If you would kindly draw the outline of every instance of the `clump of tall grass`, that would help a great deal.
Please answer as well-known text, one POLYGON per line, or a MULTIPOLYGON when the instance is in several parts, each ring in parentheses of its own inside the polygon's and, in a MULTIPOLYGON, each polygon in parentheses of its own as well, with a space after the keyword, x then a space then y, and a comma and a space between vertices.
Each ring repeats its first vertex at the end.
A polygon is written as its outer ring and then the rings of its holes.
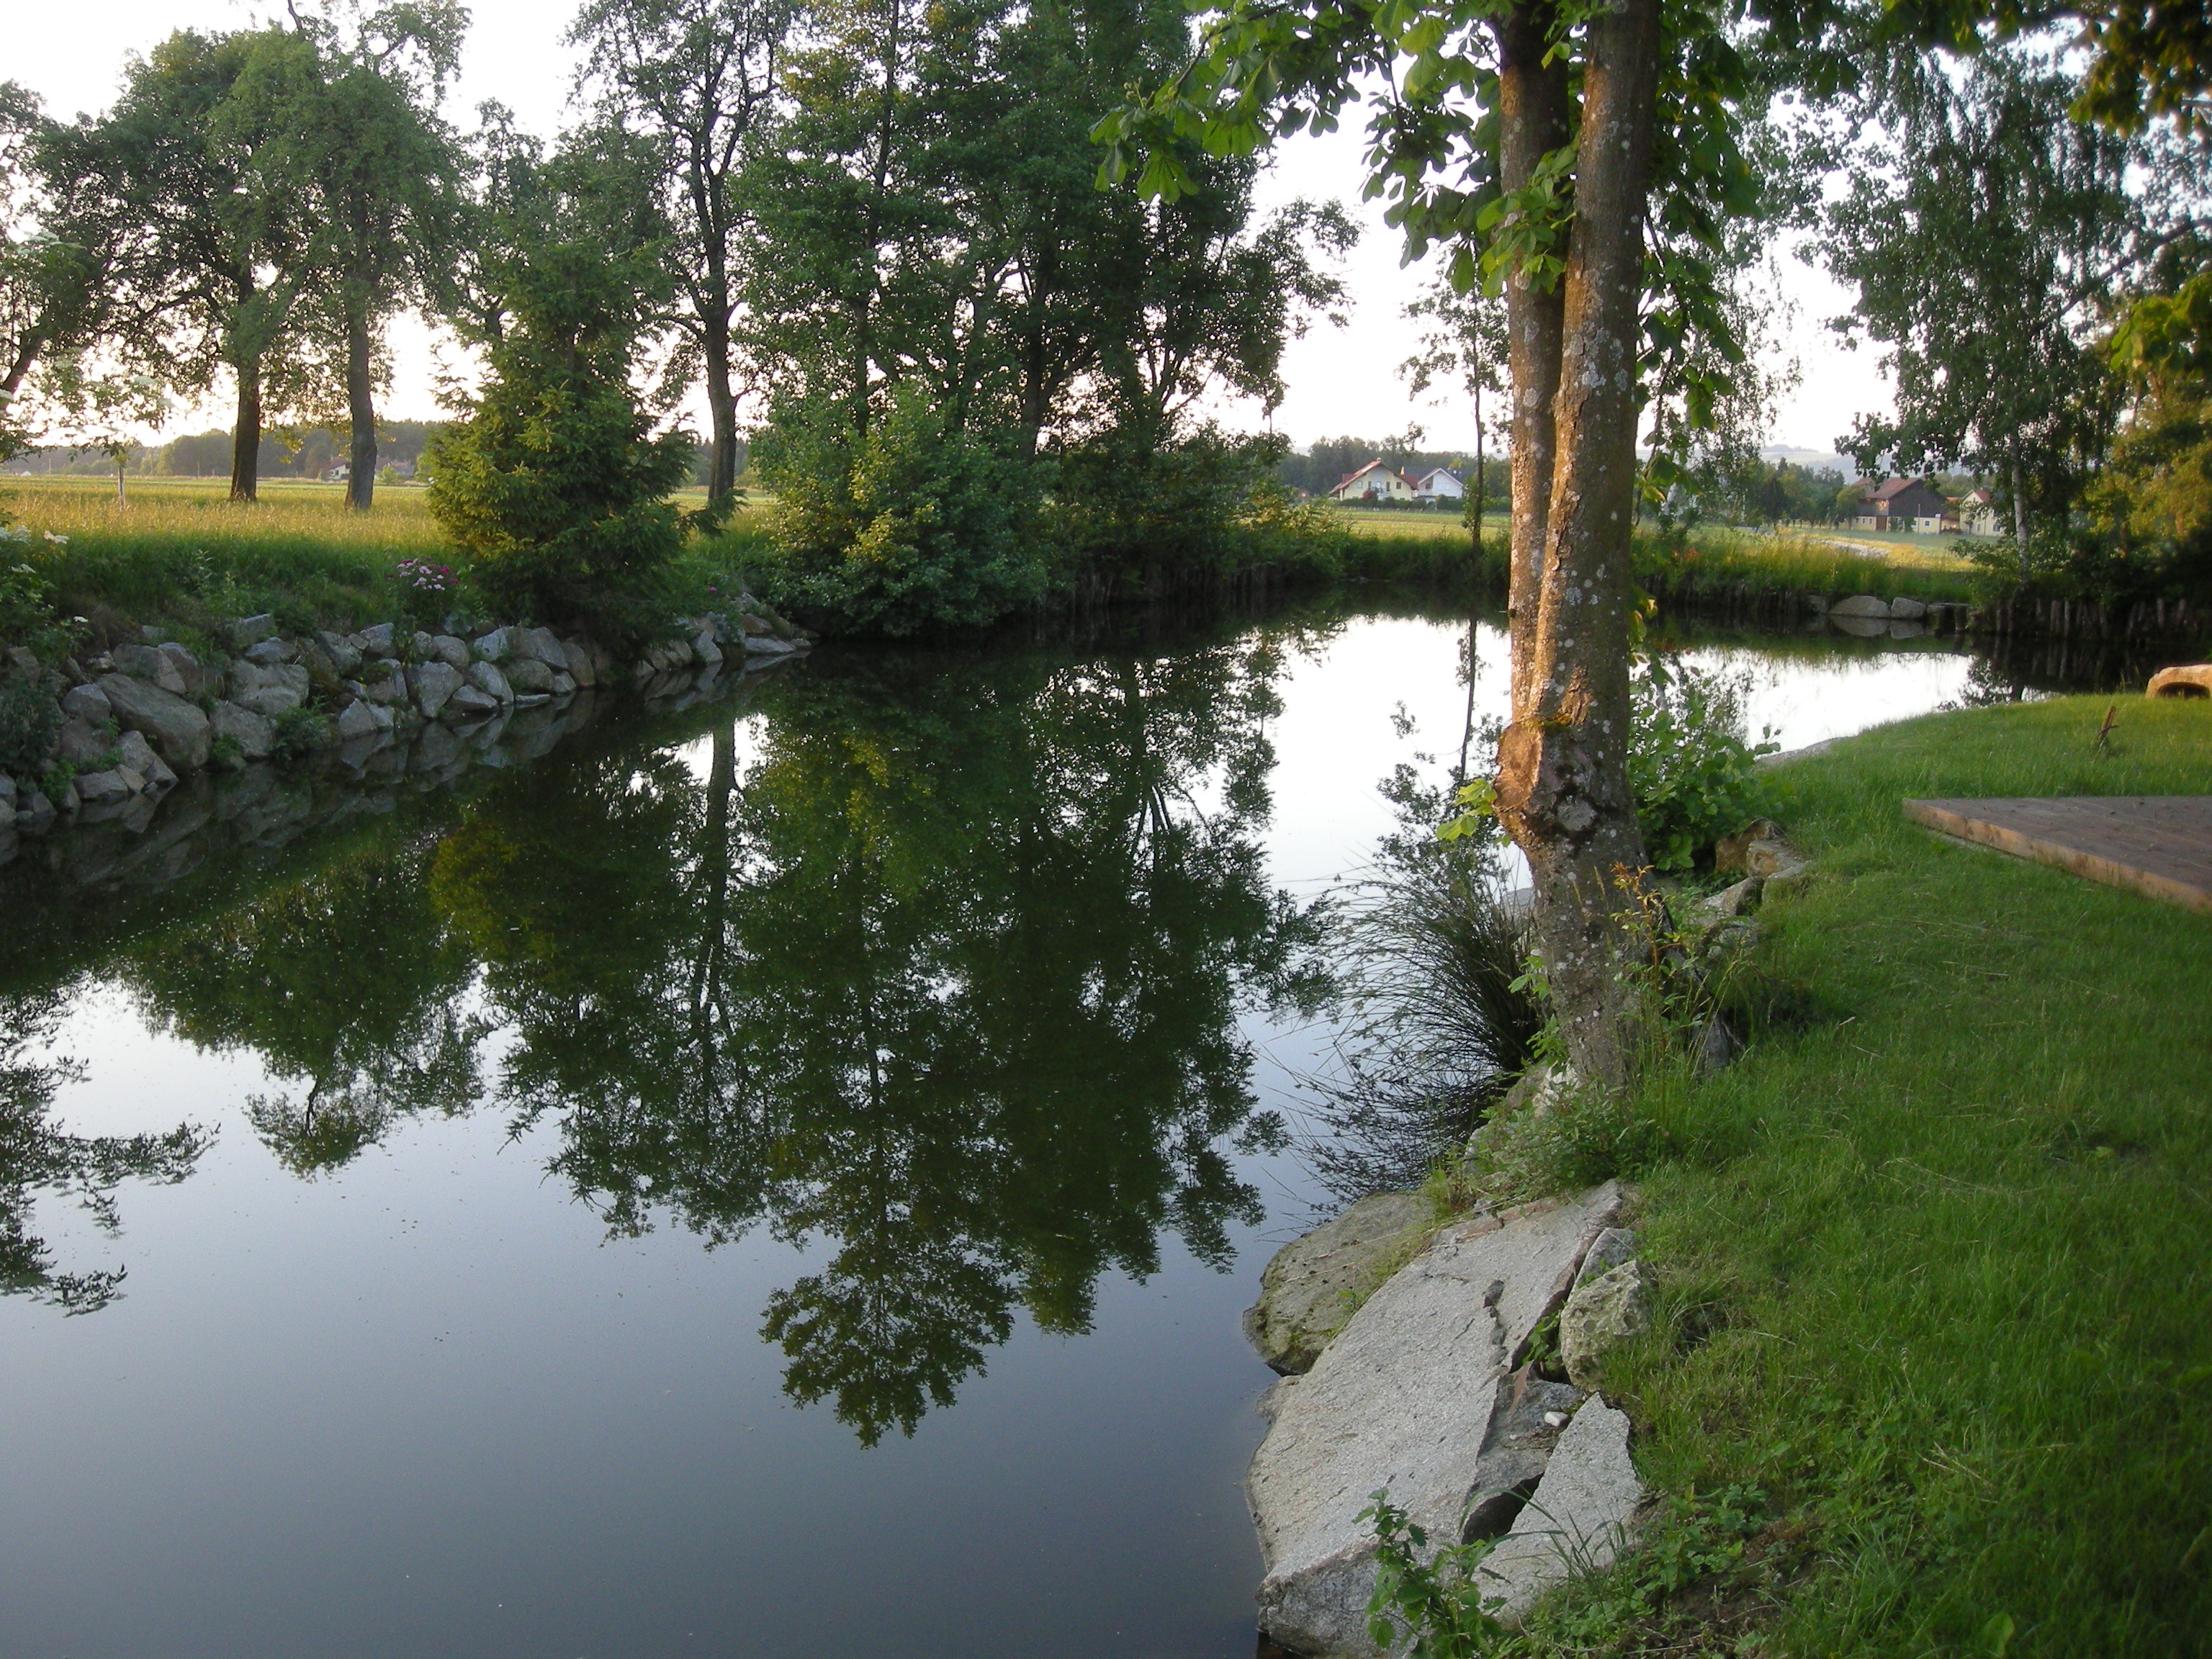
POLYGON ((1346 1020, 1333 1073, 1308 1079, 1320 1133, 1308 1136, 1305 1158, 1322 1187, 1343 1200, 1412 1185, 1457 1152, 1528 1060, 1547 1015, 1525 970, 1531 946, 1526 902, 1508 890, 1504 862, 1495 845, 1472 836, 1445 843, 1433 831, 1448 812, 1444 790, 1421 787, 1402 771, 1391 786, 1401 815, 1401 831, 1383 840, 1375 867, 1345 896, 1340 912, 1346 1020))

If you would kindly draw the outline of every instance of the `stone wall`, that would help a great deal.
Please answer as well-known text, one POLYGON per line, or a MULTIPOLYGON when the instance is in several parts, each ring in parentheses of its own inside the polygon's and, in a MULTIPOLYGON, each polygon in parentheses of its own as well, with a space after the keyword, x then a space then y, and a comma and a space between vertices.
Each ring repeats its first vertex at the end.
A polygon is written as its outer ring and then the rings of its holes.
POLYGON ((0 864, 55 830, 114 824, 128 836, 149 832, 171 793, 204 775, 214 802, 264 793, 283 799, 295 793, 269 781, 232 782, 326 754, 351 774, 441 777, 521 748, 539 754, 611 693, 630 692, 654 702, 701 696, 715 681, 787 659, 810 648, 809 638, 744 595, 732 611, 678 619, 671 635, 626 665, 591 638, 507 624, 464 635, 407 630, 387 622, 353 633, 285 634, 270 615, 237 618, 222 629, 221 645, 196 651, 149 627, 136 640, 48 665, 20 647, 9 653, 9 671, 49 695, 55 735, 41 767, 0 775, 0 864))

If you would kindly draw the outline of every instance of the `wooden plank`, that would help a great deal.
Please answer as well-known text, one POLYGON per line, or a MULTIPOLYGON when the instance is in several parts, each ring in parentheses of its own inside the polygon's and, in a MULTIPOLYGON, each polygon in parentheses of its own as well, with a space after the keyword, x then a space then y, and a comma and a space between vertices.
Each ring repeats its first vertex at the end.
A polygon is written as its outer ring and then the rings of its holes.
POLYGON ((2212 915, 2212 796, 1905 799, 1906 816, 1934 830, 2212 915))

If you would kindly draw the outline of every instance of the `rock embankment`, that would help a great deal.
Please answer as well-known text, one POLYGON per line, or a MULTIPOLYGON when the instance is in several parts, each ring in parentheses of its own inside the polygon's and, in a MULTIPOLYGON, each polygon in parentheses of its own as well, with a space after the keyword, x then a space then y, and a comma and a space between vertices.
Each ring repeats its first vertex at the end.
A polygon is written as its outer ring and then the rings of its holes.
MULTIPOLYGON (((1307 1372, 1279 1381, 1261 1402, 1270 1425, 1248 1472, 1247 1492, 1267 1568, 1258 1595, 1261 1629, 1285 1649, 1308 1656, 1374 1656, 1364 1616, 1376 1577, 1374 1535, 1359 1516, 1381 1489, 1438 1544, 1495 1538, 1484 1582, 1510 1618, 1578 1566, 1605 1564, 1621 1546, 1641 1492, 1627 1455, 1626 1419, 1576 1382, 1551 1375, 1550 1335, 1585 1288, 1592 1291, 1576 1358, 1587 1361, 1633 1323, 1615 1282, 1625 1273, 1640 1287, 1632 1235, 1618 1227, 1622 1191, 1611 1182, 1588 1192, 1450 1223, 1368 1297, 1322 1348, 1307 1372)), ((1285 1273, 1276 1285, 1309 1303, 1309 1279, 1285 1273)), ((1366 1224, 1340 1232, 1325 1261, 1344 1255, 1344 1239, 1381 1231, 1366 1224)), ((1278 1325, 1265 1296, 1254 1326, 1264 1334, 1278 1325)))
POLYGON ((351 765, 392 747, 424 750, 437 770, 444 741, 415 742, 415 734, 434 731, 473 742, 522 712, 546 707, 557 713, 623 678, 647 700, 683 696, 701 677, 766 665, 808 649, 808 638, 745 596, 732 611, 681 619, 627 670, 598 641, 542 628, 505 626, 433 634, 384 622, 353 633, 284 633, 272 615, 240 617, 191 647, 149 626, 137 639, 47 664, 21 646, 6 653, 7 697, 0 702, 0 753, 12 755, 12 771, 0 772, 0 863, 15 854, 20 837, 44 836, 56 827, 150 816, 146 808, 193 773, 335 750, 351 765))
POLYGON ((1261 1299, 1244 1315, 1244 1334, 1270 1368, 1286 1376, 1306 1372, 1367 1294, 1375 1289, 1435 1225, 1431 1205, 1413 1193, 1382 1193, 1360 1199, 1339 1217, 1310 1231, 1278 1251, 1262 1272, 1261 1299))

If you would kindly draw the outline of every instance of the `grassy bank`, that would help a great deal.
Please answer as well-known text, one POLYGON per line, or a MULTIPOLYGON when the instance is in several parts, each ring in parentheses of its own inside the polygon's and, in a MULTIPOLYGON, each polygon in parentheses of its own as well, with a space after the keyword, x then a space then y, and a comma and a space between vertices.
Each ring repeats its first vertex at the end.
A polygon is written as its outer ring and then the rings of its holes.
MULTIPOLYGON (((349 513, 338 484, 270 480, 256 507, 234 507, 221 480, 131 480, 128 500, 117 502, 111 482, 95 479, 10 480, 0 491, 0 523, 22 523, 38 536, 33 551, 64 614, 86 616, 111 631, 128 622, 161 620, 196 626, 222 617, 269 610, 302 625, 351 626, 414 614, 426 603, 397 573, 401 561, 456 562, 418 486, 380 486, 372 514, 349 513)), ((1691 609, 1740 600, 1745 593, 1907 594, 1933 602, 1973 596, 1967 564, 1944 552, 1902 548, 1879 560, 1818 543, 1702 527, 1680 544, 1639 530, 1636 556, 1637 580, 1645 591, 1691 609)), ((1450 585, 1502 597, 1505 587, 1508 526, 1501 514, 1486 520, 1484 551, 1477 561, 1456 514, 1332 510, 1311 546, 1301 544, 1279 571, 1286 583, 1338 577, 1370 583, 1450 585)), ((762 526, 775 503, 757 499, 721 535, 696 541, 673 575, 679 606, 707 606, 735 574, 763 560, 762 526)))
MULTIPOLYGON (((404 560, 452 564, 457 555, 428 512, 426 491, 417 485, 379 486, 374 509, 363 515, 346 508, 342 484, 277 480, 264 482, 258 503, 243 508, 230 503, 223 480, 132 480, 119 503, 111 479, 9 480, 0 489, 0 524, 21 524, 34 532, 31 557, 54 588, 57 608, 113 632, 125 622, 166 621, 196 628, 238 615, 273 611, 295 629, 321 624, 345 629, 403 617, 428 621, 445 600, 412 590, 398 569, 404 560)), ((742 544, 742 532, 711 547, 696 545, 673 574, 678 604, 702 607, 726 580, 723 549, 742 544)), ((703 503, 703 491, 680 495, 688 506, 703 503)))
MULTIPOLYGON (((1656 1334, 1618 1358, 1608 1382, 1637 1418, 1645 1478, 1677 1495, 1750 1482, 1779 1519, 1753 1547, 1765 1570, 1729 1569, 1734 1592, 1677 1601, 1679 1652, 1737 1651, 1717 1634, 1732 1619, 1771 1632, 1765 1651, 1813 1655, 2139 1655, 2203 1652, 2212 1642, 2212 920, 2044 867, 1940 840, 1903 819, 1902 797, 2212 792, 2212 710, 2203 704, 2124 702, 2109 757, 2092 746, 2106 700, 2076 698, 1931 716, 1867 733, 1778 775, 1778 814, 1818 866, 1811 890, 1766 908, 1773 965, 1806 987, 1814 1014, 1711 1079, 1661 1088, 1649 1103, 1666 1150, 1638 1160, 1648 1255, 1664 1276, 1656 1334)), ((1560 1652, 1646 1650, 1563 1643, 1560 1652)))
MULTIPOLYGON (((1923 546, 1902 538, 1871 555, 1812 533, 1763 535, 1714 526, 1698 526, 1681 538, 1666 536, 1649 522, 1638 527, 1632 565, 1638 587, 1656 598, 1694 609, 1745 599, 1800 594, 1911 597, 1926 603, 1972 603, 1979 597, 1975 568, 1966 555, 1942 545, 1923 546)), ((1347 571, 1445 569, 1502 594, 1507 580, 1508 522, 1499 514, 1486 518, 1484 550, 1478 567, 1473 556, 1468 528, 1452 515, 1340 508, 1331 518, 1347 571)))

